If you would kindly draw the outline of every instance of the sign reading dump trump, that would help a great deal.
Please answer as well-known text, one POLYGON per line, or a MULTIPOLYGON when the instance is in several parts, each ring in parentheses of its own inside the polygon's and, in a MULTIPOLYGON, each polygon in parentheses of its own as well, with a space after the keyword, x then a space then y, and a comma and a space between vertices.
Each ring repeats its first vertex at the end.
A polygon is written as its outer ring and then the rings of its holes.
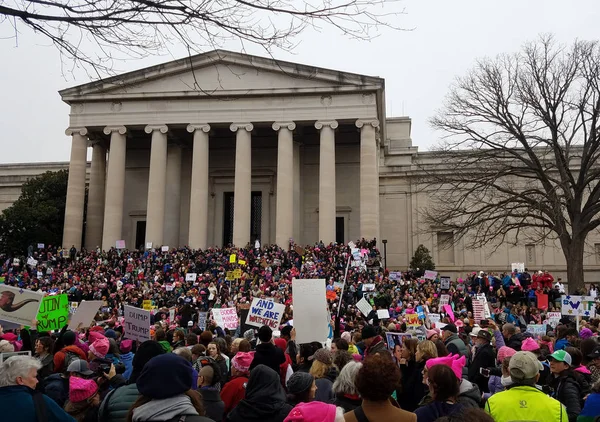
POLYGON ((142 342, 150 340, 150 311, 145 310, 130 306, 124 305, 124 325, 125 330, 124 337, 142 342))
POLYGON ((246 324, 252 326, 261 327, 264 325, 269 326, 272 330, 277 330, 281 321, 285 309, 285 305, 273 302, 274 301, 254 298, 246 319, 246 324))

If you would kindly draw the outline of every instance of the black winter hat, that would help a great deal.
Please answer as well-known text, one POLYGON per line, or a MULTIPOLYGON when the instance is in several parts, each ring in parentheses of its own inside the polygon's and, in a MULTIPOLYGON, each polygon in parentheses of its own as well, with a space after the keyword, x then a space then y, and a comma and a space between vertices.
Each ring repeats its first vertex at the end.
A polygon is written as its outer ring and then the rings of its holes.
POLYGON ((294 372, 287 382, 287 389, 288 393, 293 395, 300 394, 308 390, 313 385, 314 378, 311 374, 304 372, 294 372))
POLYGON ((377 335, 376 331, 374 326, 370 325, 366 325, 362 330, 361 335, 363 340, 366 339, 376 337, 377 335))
POLYGON ((272 329, 268 326, 264 325, 258 329, 258 337, 261 343, 267 343, 271 341, 272 337, 272 329))
POLYGON ((173 397, 181 394, 191 389, 193 383, 192 366, 190 362, 175 354, 170 353, 157 356, 151 359, 144 367, 136 382, 140 394, 151 399, 163 399, 173 397))

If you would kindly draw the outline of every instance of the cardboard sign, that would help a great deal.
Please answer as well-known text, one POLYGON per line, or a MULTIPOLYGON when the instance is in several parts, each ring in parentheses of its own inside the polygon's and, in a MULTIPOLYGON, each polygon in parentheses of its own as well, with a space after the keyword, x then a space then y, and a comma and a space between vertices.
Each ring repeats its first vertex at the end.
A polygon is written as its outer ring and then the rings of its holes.
POLYGON ((438 274, 437 271, 427 270, 426 270, 424 274, 424 277, 425 279, 434 280, 436 279, 438 274))
POLYGON ((449 304, 450 296, 447 294, 443 294, 441 295, 440 296, 440 306, 448 305, 449 304))
POLYGON ((512 272, 523 273, 525 272, 525 264, 523 263, 511 263, 511 270, 512 272))
POLYGON ((436 324, 436 328, 439 323, 440 323, 441 319, 441 318, 440 314, 436 314, 434 313, 428 315, 429 319, 429 320, 432 324, 436 324))
POLYGON ((407 314, 405 315, 407 324, 410 325, 419 325, 419 319, 418 314, 414 313, 415 314, 407 314))
POLYGON ((116 243, 116 249, 125 249, 126 247, 126 245, 125 240, 117 240, 116 243))
POLYGON ((402 347, 405 339, 410 339, 413 335, 406 333, 400 333, 386 332, 386 340, 387 346, 390 352, 393 353, 396 346, 402 347))
POLYGON ((239 265, 244 266, 246 265, 246 261, 241 259, 239 259, 238 262, 239 265))
POLYGON ((392 281, 397 281, 401 280, 402 276, 402 273, 398 271, 393 271, 389 273, 389 279, 392 281))
POLYGON ((124 337, 141 342, 150 340, 150 311, 127 305, 124 305, 124 337))
POLYGON ((596 313, 594 297, 590 296, 585 296, 563 295, 561 303, 562 303, 561 310, 562 315, 574 316, 578 316, 595 317, 596 313))
POLYGON ((148 249, 152 249, 153 247, 153 242, 146 242, 145 248, 148 249))
POLYGON ((162 246, 161 248, 161 252, 168 252, 169 250, 169 246, 162 246))
POLYGON ((176 310, 175 308, 171 308, 170 310, 169 308, 169 321, 173 322, 175 320, 175 316, 176 310))
POLYGON ((356 303, 356 306, 366 318, 372 310, 372 305, 363 297, 360 301, 356 303))
POLYGON ((206 331, 206 324, 207 320, 208 312, 199 312, 198 315, 198 328, 204 331, 205 329, 206 331))
POLYGON ((450 305, 444 305, 443 307, 444 311, 448 316, 449 319, 454 323, 455 320, 454 313, 450 305))
POLYGON ((233 264, 235 263, 237 258, 236 254, 231 254, 229 259, 229 263, 233 264))
POLYGON ((0 320, 12 322, 22 325, 29 326, 36 317, 44 296, 44 292, 36 292, 6 285, 0 285, 0 320))
POLYGON ((264 299, 254 298, 251 305, 248 315, 245 321, 246 325, 249 325, 257 327, 261 327, 265 325, 269 326, 272 330, 278 329, 285 309, 285 305, 273 302, 273 301, 264 299))
POLYGON ((451 281, 450 277, 448 277, 444 276, 440 278, 440 288, 443 290, 448 290, 450 289, 451 281))
POLYGON ((365 292, 372 292, 376 290, 376 287, 374 283, 366 283, 362 285, 362 291, 365 292))
POLYGON ((68 327, 69 331, 70 330, 76 331, 78 326, 81 324, 81 328, 86 328, 90 326, 99 309, 103 305, 102 301, 82 301, 78 306, 76 311, 72 317, 68 327))
POLYGON ((38 249, 44 249, 45 245, 44 243, 38 243, 37 246, 38 249))
POLYGON ((377 310, 377 315, 379 319, 389 319, 390 317, 389 311, 386 309, 381 309, 377 310))
POLYGON ((228 329, 233 330, 238 327, 238 317, 237 313, 236 308, 213 308, 212 311, 214 319, 219 327, 228 329))
POLYGON ((187 281, 195 282, 197 278, 197 273, 187 273, 185 279, 187 281))
POLYGON ((68 322, 69 309, 68 294, 59 294, 61 295, 46 296, 42 301, 37 317, 38 325, 37 327, 38 331, 49 331, 58 330, 65 326, 68 322))
POLYGON ((562 319, 562 314, 559 312, 548 312, 547 315, 548 324, 552 326, 554 329, 560 322, 561 317, 562 319))
POLYGON ((486 297, 485 294, 477 294, 476 296, 479 300, 483 301, 484 305, 484 315, 485 319, 487 319, 491 318, 491 314, 488 302, 486 297))
POLYGON ((143 309, 146 310, 151 310, 153 309, 152 300, 143 300, 143 309))
POLYGON ((546 335, 546 326, 543 324, 529 324, 526 331, 532 334, 537 338, 541 338, 542 336, 546 335))
POLYGON ((330 317, 326 300, 326 284, 324 279, 292 279, 294 319, 294 326, 296 329, 296 344, 309 343, 313 341, 323 342, 327 339, 329 332, 329 324, 328 322, 330 317))

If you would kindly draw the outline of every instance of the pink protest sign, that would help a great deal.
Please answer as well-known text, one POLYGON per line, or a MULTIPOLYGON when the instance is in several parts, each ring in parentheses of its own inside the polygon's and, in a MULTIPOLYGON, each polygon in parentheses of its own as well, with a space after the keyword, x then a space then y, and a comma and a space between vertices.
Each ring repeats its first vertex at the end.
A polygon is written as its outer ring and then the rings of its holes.
POLYGON ((454 313, 450 305, 444 305, 443 307, 445 312, 447 313, 449 319, 454 323, 455 320, 454 313))

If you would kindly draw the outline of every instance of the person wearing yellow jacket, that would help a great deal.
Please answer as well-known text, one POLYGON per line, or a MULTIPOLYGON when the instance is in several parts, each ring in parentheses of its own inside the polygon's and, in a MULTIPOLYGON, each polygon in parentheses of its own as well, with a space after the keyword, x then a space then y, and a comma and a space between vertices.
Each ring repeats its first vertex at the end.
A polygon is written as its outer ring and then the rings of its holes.
POLYGON ((510 358, 509 368, 510 376, 513 382, 509 389, 503 392, 497 393, 490 397, 486 403, 485 410, 496 422, 523 421, 564 422, 569 421, 565 406, 558 401, 548 396, 535 386, 539 378, 539 373, 543 368, 535 355, 530 352, 518 352, 510 358))

